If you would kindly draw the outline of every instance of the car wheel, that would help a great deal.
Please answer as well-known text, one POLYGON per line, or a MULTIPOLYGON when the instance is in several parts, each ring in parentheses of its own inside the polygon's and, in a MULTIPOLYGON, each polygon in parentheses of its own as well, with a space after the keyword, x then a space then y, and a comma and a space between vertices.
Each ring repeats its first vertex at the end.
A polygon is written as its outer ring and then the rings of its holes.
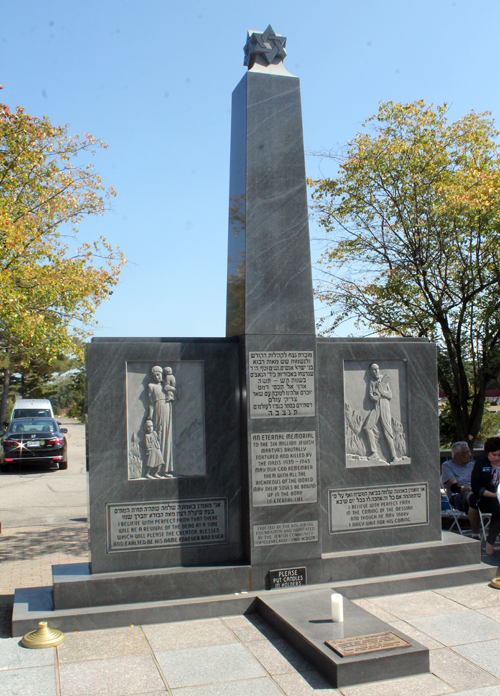
POLYGON ((0 470, 4 473, 11 471, 10 470, 10 465, 8 464, 3 464, 0 466, 0 470))
POLYGON ((60 461, 58 465, 59 470, 64 470, 68 469, 68 461, 67 459, 64 461, 60 461))

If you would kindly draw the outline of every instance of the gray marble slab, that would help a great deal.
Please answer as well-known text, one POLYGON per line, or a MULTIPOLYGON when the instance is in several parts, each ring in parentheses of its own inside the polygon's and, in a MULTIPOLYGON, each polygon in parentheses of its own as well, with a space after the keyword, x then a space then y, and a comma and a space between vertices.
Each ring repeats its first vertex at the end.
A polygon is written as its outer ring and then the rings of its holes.
POLYGON ((152 655, 125 655, 127 656, 104 659, 96 659, 72 663, 64 663, 59 665, 61 692, 65 696, 80 696, 82 692, 82 684, 85 684, 85 696, 101 696, 105 694, 109 696, 125 696, 165 690, 165 685, 152 655))
MULTIPOLYGON (((172 690, 173 696, 282 696, 282 692, 273 682, 269 677, 259 677, 250 679, 241 679, 234 681, 209 685, 198 686, 172 690)), ((327 693, 321 696, 328 696, 327 693)))
POLYGON ((319 434, 320 448, 322 553, 439 540, 441 533, 436 361, 435 346, 424 339, 317 339, 319 434), (387 418, 392 418, 392 434, 397 446, 397 456, 392 463, 381 412, 375 412, 375 402, 369 398, 374 382, 369 370, 372 363, 377 363, 389 389, 389 398, 386 402, 387 418), (347 517, 332 520, 332 491, 349 497, 362 490, 371 490, 350 514, 357 517, 357 523, 346 529, 347 517), (377 453, 372 459, 366 427, 370 423, 378 429, 377 453), (414 487, 427 487, 424 497, 414 498, 414 487), (407 491, 398 499, 392 486, 407 491), (365 518, 360 529, 360 510, 365 518), (359 453, 346 457, 346 451, 359 453), (381 510, 381 499, 388 509, 381 510), (374 512, 377 517, 367 519, 374 512))
POLYGON ((322 589, 301 592, 299 602, 293 593, 268 594, 259 596, 259 613, 294 646, 298 649, 301 655, 306 658, 326 676, 334 686, 340 687, 421 673, 429 671, 429 651, 425 647, 344 598, 344 622, 335 624, 331 619, 331 590, 322 589), (381 633, 391 630, 409 643, 410 647, 392 649, 357 655, 342 657, 324 643, 328 641, 381 633))
MULTIPOLYGON (((321 555, 318 499, 317 452, 318 445, 316 407, 309 415, 305 415, 252 418, 251 403, 247 397, 242 403, 242 432, 245 439, 242 454, 248 473, 248 486, 251 492, 248 510, 249 558, 253 566, 259 566, 257 583, 271 569, 293 565, 300 559, 318 559, 321 555), (299 481, 287 483, 288 489, 281 492, 280 478, 287 474, 288 466, 279 457, 287 452, 276 453, 266 448, 267 463, 265 472, 269 478, 268 491, 254 490, 255 476, 252 476, 252 460, 254 473, 257 465, 254 437, 267 438, 272 450, 272 443, 285 442, 288 435, 294 443, 305 435, 308 442, 316 441, 308 446, 310 468, 307 476, 300 476, 300 480, 308 478, 307 487, 301 490, 299 481), (296 500, 286 502, 292 495, 292 490, 297 490, 296 500), (263 504, 269 495, 270 504, 263 504), (296 484, 298 488, 289 488, 296 484)), ((242 370, 244 378, 243 393, 248 393, 250 378, 252 355, 259 354, 270 355, 307 354, 307 365, 314 365, 314 392, 317 388, 316 340, 314 335, 247 335, 242 340, 242 370)), ((296 452, 296 459, 300 454, 305 456, 306 452, 296 452)))
POLYGON ((88 427, 89 441, 89 499, 92 573, 236 562, 243 560, 240 450, 238 342, 231 339, 216 339, 205 341, 187 339, 125 340, 100 340, 89 344, 87 363, 89 411, 88 427), (149 414, 149 385, 152 381, 152 366, 171 367, 176 384, 175 399, 172 406, 173 438, 173 477, 149 480, 144 475, 143 429, 149 414), (134 528, 131 550, 119 550, 116 529, 110 538, 109 512, 153 502, 179 506, 184 500, 202 504, 215 498, 225 500, 224 529, 209 545, 204 542, 209 523, 201 514, 187 521, 189 528, 176 517, 172 526, 167 530, 165 520, 158 520, 159 529, 152 529, 157 518, 146 519, 147 527, 141 527, 132 510, 127 513, 134 528), (143 458, 143 468, 136 468, 141 477, 131 477, 130 461, 133 450, 137 459, 143 458), (158 544, 153 537, 161 532, 162 536, 158 544), (176 535, 180 537, 178 545, 171 541, 176 535))
POLYGON ((135 571, 122 571, 90 574, 88 564, 72 564, 53 567, 53 589, 54 605, 57 610, 64 609, 118 605, 138 602, 154 602, 224 594, 249 589, 251 580, 251 569, 247 566, 210 566, 199 568, 146 569, 135 571))
POLYGON ((500 667, 498 659, 500 652, 500 639, 486 640, 467 645, 455 645, 454 650, 469 661, 500 679, 500 667))
MULTIPOLYGON (((458 647, 468 644, 481 643, 485 641, 492 641, 482 646, 489 649, 494 647, 493 640, 498 646, 500 635, 500 623, 490 618, 473 611, 474 610, 465 610, 452 616, 442 615, 429 616, 425 618, 412 619, 408 621, 446 646, 458 647)), ((494 671, 488 668, 486 669, 493 672, 496 676, 500 676, 500 667, 494 671)), ((461 652, 464 657, 468 656, 461 652)))
POLYGON ((8 639, 0 640, 0 671, 7 670, 36 667, 51 665, 55 664, 55 648, 49 648, 42 650, 34 650, 23 647, 17 637, 8 639))

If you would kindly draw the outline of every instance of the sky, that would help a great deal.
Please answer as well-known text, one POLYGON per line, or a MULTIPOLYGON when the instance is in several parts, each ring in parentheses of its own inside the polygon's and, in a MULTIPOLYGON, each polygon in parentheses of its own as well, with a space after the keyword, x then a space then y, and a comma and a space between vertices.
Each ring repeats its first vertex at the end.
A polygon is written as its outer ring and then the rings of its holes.
MULTIPOLYGON (((340 147, 356 135, 365 119, 376 112, 380 101, 410 102, 419 99, 450 106, 449 119, 456 120, 469 111, 490 111, 500 119, 497 52, 500 2, 493 0, 323 0, 311 2, 292 0, 68 0, 0 0, 0 100, 13 108, 19 105, 33 116, 47 115, 54 125, 68 124, 69 134, 92 133, 110 146, 94 157, 95 172, 118 192, 111 210, 102 217, 87 218, 80 226, 82 242, 101 236, 121 248, 128 261, 111 298, 97 309, 95 336, 164 337, 225 336, 225 323, 231 93, 245 73, 242 51, 248 29, 263 31, 270 23, 275 32, 287 37, 285 67, 300 78, 307 176, 315 178, 328 171, 328 163, 314 154, 340 147)), ((320 251, 314 240, 321 233, 311 224, 313 273, 320 251)), ((325 311, 317 304, 317 317, 325 311)))

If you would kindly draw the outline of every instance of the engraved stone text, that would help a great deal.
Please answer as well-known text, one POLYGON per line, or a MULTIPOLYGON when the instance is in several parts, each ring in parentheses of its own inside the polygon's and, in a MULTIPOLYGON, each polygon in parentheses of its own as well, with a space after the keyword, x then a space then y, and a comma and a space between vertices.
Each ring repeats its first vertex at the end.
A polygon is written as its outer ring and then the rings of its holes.
POLYGON ((291 504, 316 503, 317 498, 316 440, 314 431, 309 432, 275 433, 256 433, 252 435, 251 444, 252 478, 252 506, 257 507, 291 504))
POLYGON ((108 552, 127 551, 193 545, 222 544, 227 542, 227 498, 211 498, 179 501, 175 500, 170 501, 166 500, 138 504, 134 503, 107 504, 108 540, 108 552))
POLYGON ((315 416, 314 365, 314 358, 313 351, 263 351, 249 353, 249 385, 250 417, 254 419, 311 416, 315 416))
POLYGON ((387 486, 329 490, 329 533, 396 527, 415 525, 428 524, 428 483, 422 482, 387 486))

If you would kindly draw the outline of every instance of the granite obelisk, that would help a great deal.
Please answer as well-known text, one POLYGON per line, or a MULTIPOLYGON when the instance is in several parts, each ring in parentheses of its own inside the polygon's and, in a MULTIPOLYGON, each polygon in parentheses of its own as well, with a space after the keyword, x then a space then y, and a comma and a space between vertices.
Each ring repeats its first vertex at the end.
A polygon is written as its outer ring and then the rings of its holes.
POLYGON ((227 313, 227 336, 239 336, 241 348, 242 408, 242 461, 247 463, 248 485, 247 553, 257 579, 259 563, 266 574, 271 559, 281 567, 320 557, 318 530, 316 387, 314 366, 316 350, 303 138, 299 79, 288 72, 283 65, 286 41, 269 26, 265 32, 248 32, 244 62, 249 69, 233 92, 232 114, 227 313))

